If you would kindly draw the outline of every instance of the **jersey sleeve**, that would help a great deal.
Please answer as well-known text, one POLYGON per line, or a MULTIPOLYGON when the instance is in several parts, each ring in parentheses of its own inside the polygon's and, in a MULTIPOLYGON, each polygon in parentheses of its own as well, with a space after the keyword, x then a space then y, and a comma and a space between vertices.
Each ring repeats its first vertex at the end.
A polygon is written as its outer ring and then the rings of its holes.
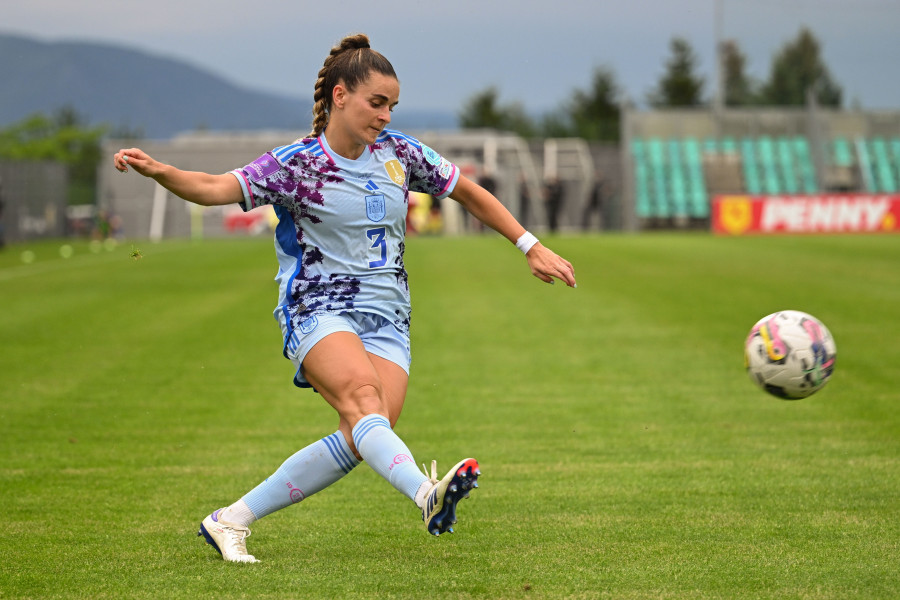
POLYGON ((286 190, 286 186, 289 179, 287 170, 277 159, 272 152, 268 152, 244 167, 233 170, 231 174, 236 177, 242 189, 244 200, 240 205, 245 212, 266 204, 280 204, 286 190))
POLYGON ((413 138, 405 137, 404 141, 407 149, 407 153, 409 180, 409 187, 411 191, 426 193, 438 199, 442 199, 450 195, 457 184, 460 174, 459 168, 454 164, 429 147, 413 138))

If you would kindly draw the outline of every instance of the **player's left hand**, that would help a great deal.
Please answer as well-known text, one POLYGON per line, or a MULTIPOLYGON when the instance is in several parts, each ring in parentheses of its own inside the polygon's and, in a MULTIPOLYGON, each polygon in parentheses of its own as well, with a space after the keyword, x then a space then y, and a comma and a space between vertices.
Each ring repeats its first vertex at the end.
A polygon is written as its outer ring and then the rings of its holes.
POLYGON ((529 250, 526 256, 530 269, 535 276, 547 283, 554 283, 554 277, 564 282, 570 287, 577 287, 572 264, 538 242, 529 250))

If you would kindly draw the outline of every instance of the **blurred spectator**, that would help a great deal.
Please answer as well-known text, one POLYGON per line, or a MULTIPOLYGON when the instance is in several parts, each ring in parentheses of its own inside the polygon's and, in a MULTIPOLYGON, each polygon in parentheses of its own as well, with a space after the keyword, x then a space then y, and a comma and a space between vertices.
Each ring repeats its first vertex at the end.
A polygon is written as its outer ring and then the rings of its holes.
POLYGON ((418 233, 418 229, 415 221, 414 214, 419 206, 415 193, 408 193, 408 200, 406 220, 406 232, 407 236, 412 236, 418 233))
POLYGON ((102 209, 97 212, 94 236, 97 239, 104 240, 110 238, 111 226, 108 213, 106 210, 102 209))
POLYGON ((443 225, 441 205, 440 201, 435 199, 432 197, 430 202, 428 219, 426 225, 423 229, 423 233, 435 235, 443 233, 443 225))
POLYGON ((582 215, 582 229, 586 231, 590 229, 592 215, 596 212, 598 219, 598 229, 602 229, 602 210, 606 195, 606 185, 602 173, 598 172, 597 174, 582 215))
POLYGON ((101 209, 97 211, 92 238, 99 240, 114 239, 121 239, 122 235, 122 223, 121 218, 105 209, 101 209))
POLYGON ((528 181, 526 176, 523 172, 519 178, 519 220, 523 227, 528 228, 529 216, 531 205, 531 199, 528 181))
MULTIPOLYGON (((497 198, 497 192, 498 186, 497 181, 492 172, 488 170, 484 170, 478 180, 478 184, 497 198)), ((468 215, 468 229, 471 231, 483 231, 483 224, 471 215, 468 215)))
POLYGON ((479 180, 479 184, 486 190, 496 197, 497 188, 497 184, 496 180, 490 171, 485 170, 479 180))
POLYGON ((558 230, 558 222, 559 216, 563 203, 563 188, 561 183, 556 176, 551 176, 546 180, 544 191, 547 210, 548 224, 550 231, 554 233, 558 230))

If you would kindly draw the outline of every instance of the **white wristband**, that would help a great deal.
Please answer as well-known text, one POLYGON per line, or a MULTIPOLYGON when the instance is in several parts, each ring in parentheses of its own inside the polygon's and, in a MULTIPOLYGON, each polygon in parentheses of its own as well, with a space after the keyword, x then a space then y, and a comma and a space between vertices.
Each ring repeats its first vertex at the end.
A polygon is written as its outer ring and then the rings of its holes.
POLYGON ((516 246, 523 254, 527 254, 530 249, 540 241, 531 233, 527 231, 516 241, 516 246))

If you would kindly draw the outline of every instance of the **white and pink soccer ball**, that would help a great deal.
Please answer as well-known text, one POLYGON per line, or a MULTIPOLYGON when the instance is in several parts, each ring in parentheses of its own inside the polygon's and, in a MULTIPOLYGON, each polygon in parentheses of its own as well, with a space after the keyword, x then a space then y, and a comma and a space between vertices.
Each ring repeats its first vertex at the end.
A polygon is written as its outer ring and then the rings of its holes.
POLYGON ((763 390, 781 399, 792 400, 806 398, 824 387, 833 373, 836 357, 836 346, 832 335, 821 321, 804 312, 793 310, 784 310, 763 317, 752 328, 745 342, 745 364, 749 377, 763 390))

